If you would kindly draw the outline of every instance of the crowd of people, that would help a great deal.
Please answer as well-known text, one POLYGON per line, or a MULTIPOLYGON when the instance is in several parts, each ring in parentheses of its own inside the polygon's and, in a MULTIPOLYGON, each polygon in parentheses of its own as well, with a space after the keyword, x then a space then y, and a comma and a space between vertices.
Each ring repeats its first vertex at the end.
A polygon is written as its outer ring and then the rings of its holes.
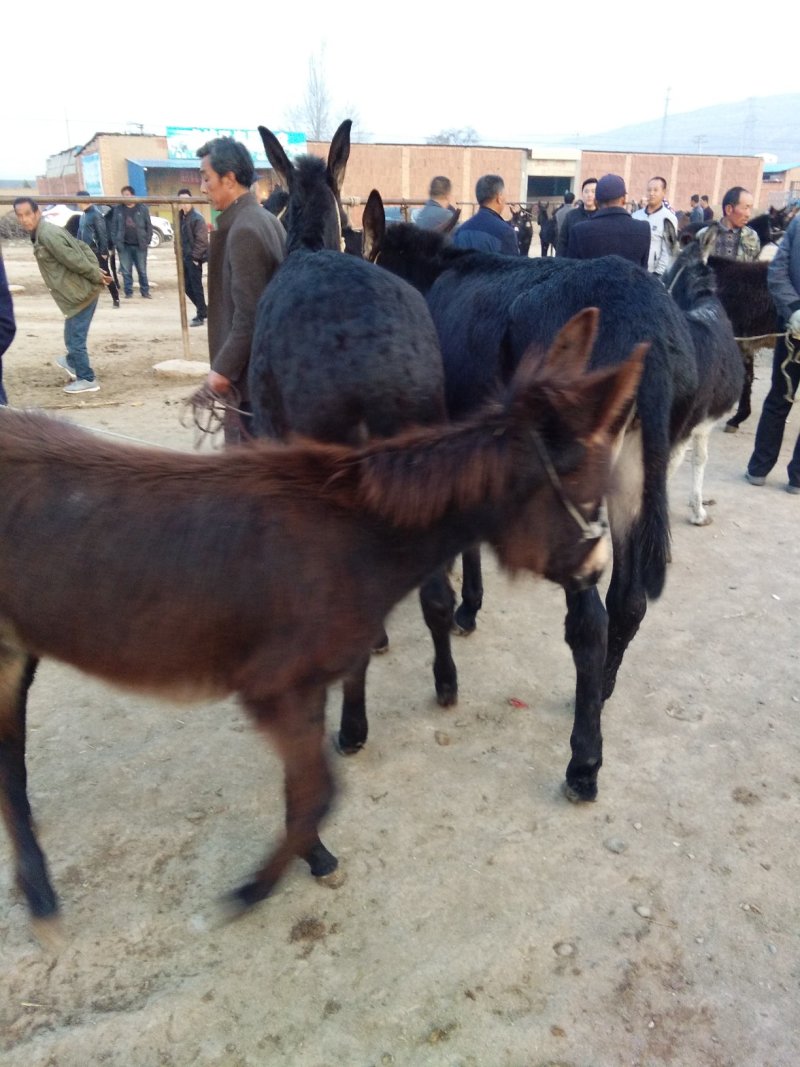
MULTIPOLYGON (((254 192, 256 171, 248 148, 229 137, 218 137, 198 149, 201 190, 218 214, 211 242, 205 218, 190 204, 191 191, 183 187, 177 195, 188 202, 179 209, 185 293, 196 310, 191 327, 207 325, 210 365, 205 387, 215 396, 235 400, 236 417, 226 421, 226 443, 235 444, 249 434, 247 371, 258 299, 286 255, 285 230, 274 214, 261 206, 254 192), (207 262, 209 295, 206 301, 202 274, 207 262)), ((63 390, 69 394, 99 391, 100 386, 88 353, 88 333, 102 292, 108 288, 115 309, 120 307, 120 288, 116 268, 118 254, 124 299, 134 297, 134 270, 141 298, 152 299, 146 266, 152 231, 149 211, 129 185, 120 190, 125 199, 106 215, 87 198, 74 233, 44 219, 36 199, 20 196, 13 204, 18 223, 30 236, 39 271, 64 317, 65 355, 54 362, 69 379, 63 390)), ((762 247, 757 234, 748 225, 754 204, 752 193, 738 185, 723 196, 721 218, 716 221, 707 195, 693 194, 689 212, 676 212, 667 200, 667 181, 654 175, 637 207, 620 175, 607 174, 583 180, 579 199, 570 190, 555 213, 555 255, 586 260, 612 254, 624 257, 660 279, 671 265, 678 230, 690 224, 718 257, 756 260, 762 247)), ((792 221, 768 270, 768 286, 785 327, 775 346, 771 387, 765 400, 746 477, 752 485, 762 485, 778 460, 786 420, 800 382, 800 215, 792 221)), ((455 247, 519 256, 517 235, 509 222, 504 180, 497 174, 480 176, 474 192, 479 209, 458 227, 451 180, 441 174, 430 181, 429 198, 413 219, 419 227, 449 234, 455 247)), ((2 382, 2 357, 16 336, 13 304, 0 254, 0 404, 9 403, 2 382)), ((788 491, 800 494, 800 434, 788 467, 788 491)))

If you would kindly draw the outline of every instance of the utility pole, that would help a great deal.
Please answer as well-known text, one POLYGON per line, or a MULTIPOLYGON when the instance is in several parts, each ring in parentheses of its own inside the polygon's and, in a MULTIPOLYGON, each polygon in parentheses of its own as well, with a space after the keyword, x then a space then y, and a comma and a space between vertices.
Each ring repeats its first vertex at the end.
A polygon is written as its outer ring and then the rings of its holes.
POLYGON ((707 135, 703 134, 699 134, 692 139, 696 146, 697 155, 701 153, 701 148, 704 143, 708 141, 707 135))

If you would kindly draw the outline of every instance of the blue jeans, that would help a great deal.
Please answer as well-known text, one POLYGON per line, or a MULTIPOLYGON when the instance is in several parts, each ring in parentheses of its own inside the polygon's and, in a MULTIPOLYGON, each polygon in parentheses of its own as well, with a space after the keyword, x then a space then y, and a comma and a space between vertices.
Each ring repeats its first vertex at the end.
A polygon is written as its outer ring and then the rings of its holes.
POLYGON ((88 306, 74 316, 65 320, 64 333, 64 339, 67 352, 67 362, 69 366, 80 380, 95 381, 95 375, 90 365, 87 347, 88 332, 98 303, 98 297, 88 306))
MULTIPOLYGON (((753 453, 748 464, 749 473, 756 476, 767 476, 778 461, 787 417, 792 409, 792 401, 787 398, 787 392, 794 396, 800 384, 800 362, 786 362, 788 353, 785 337, 781 336, 777 341, 774 353, 771 386, 762 406, 762 411, 757 428, 753 453)), ((800 487, 800 435, 799 435, 787 468, 790 484, 800 487)))
POLYGON ((135 265, 138 277, 140 291, 143 296, 149 294, 149 284, 147 276, 147 249, 141 249, 137 246, 123 243, 117 247, 120 265, 123 276, 124 291, 126 296, 133 296, 133 266, 135 265))

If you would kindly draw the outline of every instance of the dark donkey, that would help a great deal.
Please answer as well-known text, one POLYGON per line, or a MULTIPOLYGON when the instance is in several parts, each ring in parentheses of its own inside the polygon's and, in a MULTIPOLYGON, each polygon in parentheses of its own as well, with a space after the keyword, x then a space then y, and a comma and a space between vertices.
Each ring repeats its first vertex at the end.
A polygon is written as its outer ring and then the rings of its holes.
MULTIPOLYGON (((411 425, 429 425, 445 420, 443 367, 437 334, 424 299, 411 285, 359 258, 342 255, 339 250, 338 207, 349 149, 349 123, 343 124, 332 139, 328 161, 307 155, 290 162, 276 137, 265 127, 259 128, 270 163, 290 192, 285 217, 289 254, 262 296, 256 316, 249 382, 256 433, 282 439, 294 432, 328 442, 356 444, 369 438, 390 436, 411 425)), ((454 598, 444 570, 438 570, 424 580, 420 592, 421 606, 434 643, 434 676, 438 702, 444 706, 455 700, 456 670, 450 646, 454 598)), ((366 740, 365 687, 369 655, 344 681, 340 749, 347 754, 358 750, 366 740)), ((386 634, 378 629, 375 648, 387 647, 386 634)))
MULTIPOLYGON (((409 280, 425 293, 442 345, 448 413, 457 418, 475 409, 499 382, 507 381, 529 344, 545 352, 563 323, 582 308, 597 305, 602 314, 591 366, 612 366, 638 341, 653 341, 637 395, 635 417, 626 431, 609 500, 609 515, 614 551, 612 575, 604 606, 596 589, 567 595, 566 637, 576 668, 575 720, 571 738, 572 757, 566 772, 566 795, 573 800, 593 800, 597 794, 597 779, 602 760, 601 714, 604 701, 611 696, 624 654, 646 613, 647 601, 659 597, 665 581, 670 539, 667 481, 670 456, 690 435, 700 372, 686 319, 659 280, 616 256, 587 261, 554 258, 525 259, 452 248, 436 234, 400 224, 386 228, 379 194, 372 193, 364 212, 365 252, 382 266, 409 280)), ((464 557, 464 580, 456 620, 465 633, 472 631, 482 598, 479 551, 472 550, 464 557)))
POLYGON ((256 441, 210 458, 101 442, 81 429, 35 414, 0 408, 0 802, 16 858, 16 878, 34 918, 54 917, 58 904, 35 832, 27 794, 25 752, 27 695, 39 657, 50 656, 113 683, 177 699, 219 697, 236 692, 261 731, 270 736, 285 763, 286 835, 252 879, 236 891, 232 901, 242 909, 267 896, 294 855, 304 858, 315 876, 331 874, 338 862, 319 840, 318 828, 335 792, 323 745, 326 686, 360 661, 386 613, 430 572, 469 542, 487 538, 509 570, 528 569, 573 588, 596 580, 609 551, 597 517, 607 483, 615 435, 627 416, 640 376, 643 348, 610 372, 585 373, 598 313, 589 311, 564 328, 546 360, 528 359, 520 368, 505 399, 464 424, 414 430, 360 449, 303 441, 286 446, 256 441))

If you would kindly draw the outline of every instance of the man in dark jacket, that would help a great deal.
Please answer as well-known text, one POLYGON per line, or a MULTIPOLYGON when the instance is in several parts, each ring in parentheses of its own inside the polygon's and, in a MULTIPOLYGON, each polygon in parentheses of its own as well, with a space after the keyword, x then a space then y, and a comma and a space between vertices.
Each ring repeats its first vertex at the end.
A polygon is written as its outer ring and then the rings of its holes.
POLYGON ((11 344, 16 332, 16 326, 14 317, 12 300, 6 276, 2 253, 0 253, 0 406, 7 405, 8 401, 2 381, 2 357, 11 344))
POLYGON ((556 255, 560 257, 566 257, 571 229, 576 225, 593 217, 596 210, 595 192, 597 183, 597 178, 589 177, 583 181, 581 191, 581 200, 577 202, 573 210, 563 216, 559 225, 556 247, 556 255))
POLYGON ((211 366, 206 385, 215 393, 224 397, 233 387, 240 396, 239 408, 246 415, 226 411, 225 442, 232 445, 249 436, 250 408, 247 387, 248 369, 258 301, 265 287, 285 257, 285 230, 276 217, 263 209, 250 189, 256 177, 252 159, 246 147, 230 137, 219 137, 208 142, 196 152, 200 159, 201 189, 219 215, 210 243, 209 269, 208 332, 211 366))
POLYGON ((454 246, 513 255, 519 255, 519 248, 513 227, 501 217, 506 204, 503 179, 497 175, 484 175, 476 182, 476 199, 479 205, 479 211, 459 227, 453 240, 454 246))
MULTIPOLYGON (((180 228, 185 292, 194 305, 197 312, 190 325, 194 327, 202 326, 207 318, 207 309, 202 280, 203 265, 208 259, 208 229, 205 218, 188 203, 180 209, 180 228)), ((193 195, 188 188, 178 190, 178 196, 183 199, 187 199, 193 195)))
POLYGON ((570 231, 567 256, 578 259, 591 259, 613 254, 618 255, 642 267, 647 270, 650 245, 650 227, 647 222, 633 219, 624 207, 627 195, 624 180, 619 175, 607 174, 598 181, 596 189, 597 210, 594 218, 575 225, 570 231))
POLYGON ((153 233, 149 210, 146 205, 133 201, 134 189, 128 185, 121 188, 121 195, 130 198, 130 204, 118 204, 114 210, 112 226, 113 230, 113 242, 119 256, 123 279, 125 298, 131 298, 133 294, 133 266, 135 265, 138 277, 141 296, 146 299, 151 298, 147 273, 147 253, 153 233))
MULTIPOLYGON (((800 216, 796 216, 788 227, 768 270, 768 288, 786 332, 778 336, 773 357, 771 385, 764 402, 756 433, 753 453, 749 461, 746 476, 751 485, 765 485, 767 476, 779 460, 787 418, 792 410, 800 382, 800 216)), ((787 492, 800 496, 800 435, 798 435, 787 469, 788 475, 787 492)))
MULTIPOLYGON (((79 205, 83 213, 80 217, 77 236, 93 250, 102 272, 107 275, 111 274, 109 263, 109 245, 106 218, 100 208, 90 202, 84 202, 79 205)), ((108 288, 112 298, 114 308, 120 308, 119 292, 116 282, 112 281, 108 288)), ((89 198, 90 194, 85 190, 79 190, 76 195, 89 198)))

